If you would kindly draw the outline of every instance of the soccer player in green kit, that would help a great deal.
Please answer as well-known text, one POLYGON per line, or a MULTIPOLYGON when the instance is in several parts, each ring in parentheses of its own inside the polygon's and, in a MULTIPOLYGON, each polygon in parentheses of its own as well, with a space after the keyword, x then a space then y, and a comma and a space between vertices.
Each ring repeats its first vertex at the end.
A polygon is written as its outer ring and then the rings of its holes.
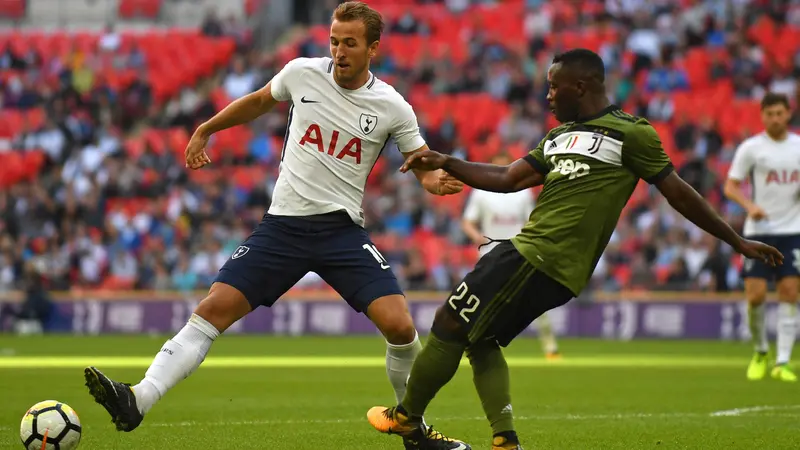
POLYGON ((417 153, 407 160, 400 171, 443 169, 466 184, 487 191, 512 192, 544 184, 543 189, 528 222, 516 237, 499 245, 479 261, 474 269, 456 286, 443 306, 438 310, 426 344, 414 362, 403 401, 393 408, 373 407, 367 414, 369 422, 381 432, 403 435, 415 429, 435 394, 453 377, 465 351, 473 369, 474 383, 493 432, 492 450, 522 449, 513 424, 508 367, 501 351, 538 316, 571 300, 584 289, 619 220, 620 214, 641 178, 656 186, 673 208, 704 230, 732 246, 738 253, 774 266, 782 263, 783 255, 773 247, 740 237, 694 189, 677 176, 654 128, 645 120, 628 114, 607 102, 603 61, 596 53, 580 48, 556 56, 548 72, 550 106, 561 125, 551 130, 530 154, 506 166, 468 162, 430 151, 417 153))

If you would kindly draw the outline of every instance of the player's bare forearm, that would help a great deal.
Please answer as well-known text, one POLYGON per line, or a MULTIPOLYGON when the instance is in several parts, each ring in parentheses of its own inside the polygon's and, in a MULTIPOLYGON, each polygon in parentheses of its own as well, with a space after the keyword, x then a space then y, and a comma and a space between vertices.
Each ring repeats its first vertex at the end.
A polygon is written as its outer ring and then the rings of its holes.
POLYGON ((484 243, 485 239, 478 229, 476 225, 471 220, 464 219, 462 222, 462 229, 469 239, 474 243, 479 244, 484 243))
POLYGON ((702 196, 676 174, 674 171, 656 185, 672 207, 693 223, 710 234, 732 246, 735 250, 742 245, 743 240, 711 206, 702 196))
POLYGON ((278 103, 271 95, 271 85, 268 83, 265 87, 242 97, 234 101, 210 119, 198 127, 198 131, 205 136, 209 136, 217 132, 250 122, 271 110, 278 103))
POLYGON ((742 192, 740 180, 728 179, 724 186, 724 193, 727 198, 732 201, 738 204, 744 209, 749 210, 753 205, 752 201, 742 192))
POLYGON ((545 177, 536 171, 525 160, 519 160, 508 166, 471 162, 451 157, 447 157, 442 168, 457 179, 474 188, 495 192, 514 192, 542 184, 545 177))

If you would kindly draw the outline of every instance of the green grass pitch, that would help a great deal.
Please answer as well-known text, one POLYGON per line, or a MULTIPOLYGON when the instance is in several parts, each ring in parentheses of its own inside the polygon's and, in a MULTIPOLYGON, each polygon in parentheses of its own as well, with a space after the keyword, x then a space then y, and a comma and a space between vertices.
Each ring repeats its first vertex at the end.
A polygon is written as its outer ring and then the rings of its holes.
MULTIPOLYGON (((326 449, 403 449, 399 438, 374 432, 364 418, 369 406, 393 404, 393 395, 385 375, 382 340, 375 337, 320 337, 224 336, 218 340, 202 368, 168 394, 149 414, 140 428, 131 433, 117 433, 102 407, 94 403, 83 385, 82 368, 91 363, 120 381, 137 382, 166 337, 130 336, 76 337, 72 336, 0 337, 0 449, 22 449, 18 436, 19 421, 27 408, 40 400, 53 399, 68 403, 78 411, 84 427, 81 449, 222 449, 245 448, 307 450, 326 449)), ((565 358, 558 362, 545 362, 535 339, 519 339, 506 350, 512 372, 512 385, 517 428, 526 449, 791 449, 800 447, 800 385, 767 380, 749 383, 743 375, 751 352, 749 344, 725 342, 563 340, 561 344, 565 358)), ((490 433, 473 386, 469 367, 465 364, 451 383, 441 391, 428 412, 428 421, 446 434, 466 440, 476 449, 490 449, 490 433)))

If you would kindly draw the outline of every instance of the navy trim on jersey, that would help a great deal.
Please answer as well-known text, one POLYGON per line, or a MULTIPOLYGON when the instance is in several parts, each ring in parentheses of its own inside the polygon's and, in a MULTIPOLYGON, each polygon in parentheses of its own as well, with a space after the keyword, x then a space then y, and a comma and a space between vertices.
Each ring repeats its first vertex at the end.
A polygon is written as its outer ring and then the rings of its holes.
POLYGON ((749 181, 751 189, 751 201, 754 202, 756 201, 756 194, 755 173, 755 168, 750 169, 749 177, 749 181))
POLYGON ((294 105, 293 102, 290 106, 287 125, 285 133, 285 136, 281 153, 280 161, 282 162, 284 158, 287 147, 289 137, 290 133, 290 127, 292 123, 293 115, 293 109, 294 105))
POLYGON ((333 66, 334 63, 332 59, 331 62, 329 64, 327 71, 327 73, 331 73, 333 66))
POLYGON ((549 169, 545 166, 540 163, 533 155, 527 154, 522 158, 527 162, 538 172, 543 175, 547 175, 549 173, 549 169))
POLYGON ((368 181, 369 176, 372 172, 388 143, 388 142, 391 138, 391 134, 389 134, 380 150, 378 155, 374 161, 372 166, 367 174, 365 181, 364 189, 366 189, 366 185, 368 181))
POLYGON ((671 163, 664 167, 661 171, 655 175, 645 180, 647 182, 650 184, 656 184, 665 179, 668 175, 674 171, 674 167, 672 163, 671 163))
POLYGON ((367 89, 372 89, 370 88, 374 85, 376 78, 374 74, 372 75, 372 79, 367 86, 367 89))

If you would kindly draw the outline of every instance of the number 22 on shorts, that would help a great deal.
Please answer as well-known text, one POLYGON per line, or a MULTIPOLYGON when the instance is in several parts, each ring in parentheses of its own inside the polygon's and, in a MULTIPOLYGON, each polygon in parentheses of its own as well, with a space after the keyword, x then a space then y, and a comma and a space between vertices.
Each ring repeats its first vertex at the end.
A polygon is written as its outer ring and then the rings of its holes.
MULTIPOLYGON (((471 319, 467 315, 474 313, 480 304, 480 300, 475 294, 470 294, 466 301, 466 305, 461 308, 459 314, 465 322, 469 323, 471 319)), ((454 310, 458 311, 460 307, 455 304, 462 301, 468 293, 468 285, 463 281, 456 290, 456 294, 449 296, 448 303, 454 310)))

